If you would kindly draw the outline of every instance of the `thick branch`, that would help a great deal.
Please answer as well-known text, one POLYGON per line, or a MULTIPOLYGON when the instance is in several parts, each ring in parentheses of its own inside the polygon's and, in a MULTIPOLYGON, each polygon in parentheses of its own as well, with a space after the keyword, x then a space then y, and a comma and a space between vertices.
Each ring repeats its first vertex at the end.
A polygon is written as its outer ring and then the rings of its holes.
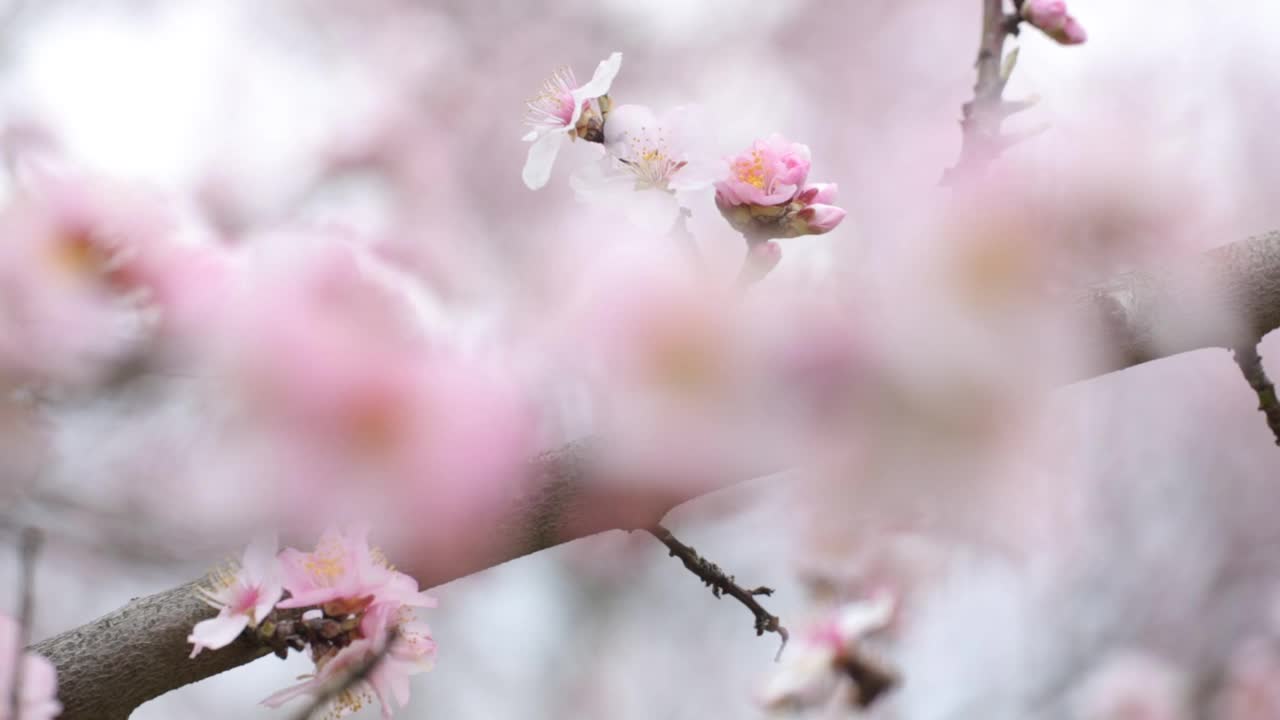
MULTIPOLYGON (((1249 347, 1280 324, 1280 231, 1226 246, 1149 271, 1129 273, 1083 293, 1067 309, 1081 322, 1082 342, 1094 342, 1094 361, 1063 378, 1064 383, 1082 380, 1174 354, 1207 347, 1249 347)), ((243 664, 269 652, 246 641, 188 660, 186 638, 194 623, 213 614, 194 594, 194 583, 132 602, 110 615, 35 645, 34 650, 50 658, 59 669, 59 695, 66 708, 63 719, 123 720, 138 705, 165 692, 243 664)), ((536 459, 525 491, 512 497, 506 520, 499 529, 479 528, 484 543, 478 552, 457 555, 424 551, 419 566, 407 566, 425 587, 432 587, 539 550, 610 529, 643 529, 655 525, 670 508, 720 486, 768 473, 746 461, 683 487, 679 483, 661 482, 666 494, 645 490, 645 482, 599 482, 593 443, 582 441, 536 459)))
POLYGON ((64 707, 61 719, 125 720, 138 705, 171 690, 255 660, 270 651, 243 638, 216 652, 206 651, 189 660, 190 646, 186 640, 195 622, 213 616, 215 611, 197 597, 196 588, 210 579, 203 579, 143 598, 135 599, 121 609, 88 624, 37 644, 31 649, 49 658, 58 669, 58 696, 64 707))
POLYGON ((1230 349, 1255 345, 1266 334, 1280 326, 1280 231, 1275 231, 1146 270, 1128 273, 1088 290, 1076 299, 1070 311, 1075 314, 1082 341, 1089 343, 1090 361, 1065 378, 1064 383, 1086 379, 1184 352, 1213 347, 1230 349))

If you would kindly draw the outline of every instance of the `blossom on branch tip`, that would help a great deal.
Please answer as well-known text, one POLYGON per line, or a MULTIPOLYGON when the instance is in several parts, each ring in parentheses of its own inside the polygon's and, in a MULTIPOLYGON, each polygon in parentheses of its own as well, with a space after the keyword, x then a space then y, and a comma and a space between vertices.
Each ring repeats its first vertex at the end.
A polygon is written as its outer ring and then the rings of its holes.
POLYGON ((19 624, 8 616, 0 615, 0 720, 11 720, 11 699, 14 695, 12 684, 20 661, 22 689, 18 695, 19 713, 17 720, 51 720, 60 714, 62 707, 56 698, 56 669, 48 659, 35 653, 21 653, 19 624))
POLYGON ((257 539, 246 549, 239 565, 234 572, 215 573, 215 587, 199 589, 204 600, 219 610, 218 616, 197 623, 187 640, 194 645, 191 655, 194 659, 203 649, 219 649, 230 644, 248 627, 256 627, 275 608, 283 593, 276 553, 277 543, 274 536, 257 539))
POLYGON ((810 153, 807 146, 787 141, 775 134, 767 140, 757 140, 747 152, 728 160, 728 176, 715 183, 717 207, 728 222, 753 244, 765 240, 826 233, 838 226, 847 213, 834 204, 837 188, 835 183, 807 183, 810 153))
POLYGON ((532 128, 522 139, 531 143, 521 177, 529 189, 540 189, 549 179, 552 167, 562 145, 567 139, 580 138, 593 142, 603 142, 603 125, 610 106, 607 93, 620 68, 623 54, 615 52, 599 63, 591 80, 579 86, 571 69, 563 68, 556 71, 545 83, 540 93, 527 103, 526 123, 532 128))
POLYGON ((777 133, 765 139, 755 141, 749 150, 729 159, 729 173, 726 178, 716 183, 717 195, 723 197, 730 205, 751 205, 770 206, 783 204, 792 199, 806 179, 810 168, 810 151, 807 145, 790 142, 777 133))
POLYGON ((1083 44, 1087 39, 1087 34, 1082 26, 1073 16, 1068 13, 1065 0, 1029 0, 1022 6, 1021 17, 1059 43, 1066 45, 1083 44))

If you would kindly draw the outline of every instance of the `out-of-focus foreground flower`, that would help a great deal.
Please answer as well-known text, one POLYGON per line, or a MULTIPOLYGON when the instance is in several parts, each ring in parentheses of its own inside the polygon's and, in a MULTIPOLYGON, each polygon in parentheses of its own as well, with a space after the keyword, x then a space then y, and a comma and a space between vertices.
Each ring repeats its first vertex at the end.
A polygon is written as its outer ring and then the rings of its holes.
POLYGON ((19 625, 10 617, 0 614, 0 720, 51 720, 61 712, 62 707, 56 698, 56 671, 49 659, 33 653, 23 653, 20 645, 19 625), (19 704, 19 714, 16 719, 11 716, 11 699, 13 695, 13 681, 20 664, 21 690, 18 694, 19 704))

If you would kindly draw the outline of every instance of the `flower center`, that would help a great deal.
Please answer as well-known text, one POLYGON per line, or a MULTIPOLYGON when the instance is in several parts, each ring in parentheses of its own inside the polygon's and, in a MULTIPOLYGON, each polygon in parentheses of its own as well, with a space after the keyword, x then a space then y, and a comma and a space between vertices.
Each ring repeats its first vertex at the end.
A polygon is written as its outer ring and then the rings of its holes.
POLYGON ((537 96, 527 102, 526 122, 531 125, 542 127, 565 127, 571 121, 575 107, 571 92, 579 86, 571 69, 567 67, 560 67, 546 80, 537 96))
POLYGON ((735 162, 734 171, 738 180, 762 190, 765 185, 765 175, 763 159, 759 151, 752 151, 751 160, 739 160, 735 162))

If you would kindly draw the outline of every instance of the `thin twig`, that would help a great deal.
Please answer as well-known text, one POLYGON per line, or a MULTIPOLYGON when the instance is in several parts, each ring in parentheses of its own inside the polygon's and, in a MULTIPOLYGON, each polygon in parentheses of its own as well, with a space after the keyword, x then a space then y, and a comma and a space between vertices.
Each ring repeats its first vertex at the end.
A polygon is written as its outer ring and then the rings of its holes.
POLYGON ((1244 377, 1259 399, 1258 410, 1264 413, 1266 421, 1276 440, 1276 444, 1280 447, 1280 402, 1277 398, 1276 390, 1266 373, 1256 346, 1245 345, 1234 350, 1234 358, 1244 377))
POLYGON ((38 529, 28 527, 21 532, 19 547, 19 590, 18 635, 13 663, 9 717, 19 718, 21 714, 23 683, 24 650, 29 643, 34 605, 34 572, 36 559, 42 540, 42 534, 38 529))
POLYGON ((977 75, 973 99, 963 106, 961 153, 956 165, 945 171, 942 180, 943 184, 950 184, 962 176, 978 174, 1003 150, 1021 138, 1002 137, 1001 126, 1005 118, 1030 106, 1034 102, 1005 102, 1002 94, 1017 61, 1017 49, 1005 56, 1003 51, 1006 38, 1018 35, 1020 18, 1016 11, 1021 3, 1015 3, 1015 13, 1009 14, 1004 11, 1004 0, 983 0, 982 32, 976 61, 977 75))
MULTIPOLYGON (((715 564, 702 557, 691 547, 679 541, 671 532, 660 524, 647 530, 669 549, 671 556, 679 558, 685 567, 701 579, 717 597, 727 594, 738 600, 755 615, 755 628, 758 636, 767 631, 778 633, 783 641, 775 659, 779 659, 789 639, 789 633, 781 624, 779 618, 767 612, 756 600, 757 596, 770 596, 774 591, 769 587, 744 588, 715 564)), ((894 669, 883 661, 852 647, 842 661, 842 669, 853 681, 857 694, 856 702, 862 708, 868 707, 886 692, 900 683, 900 676, 894 669)))
POLYGON ((661 525, 657 525, 647 531, 669 548, 671 556, 679 558, 687 569, 694 573, 710 588, 716 597, 727 594, 733 597, 749 609, 755 615, 755 629, 758 637, 766 632, 776 632, 781 638, 782 644, 778 652, 779 657, 789 638, 789 633, 781 624, 779 618, 767 612, 756 600, 756 596, 771 596, 774 590, 764 586, 748 589, 738 585, 733 577, 728 575, 715 564, 703 558, 691 547, 679 541, 671 532, 661 525))
POLYGON ((377 652, 355 667, 342 678, 332 683, 317 695, 309 706, 295 716, 294 720, 309 720, 316 713, 360 683, 365 681, 387 656, 391 651, 399 636, 398 630, 392 629, 388 634, 384 646, 377 652))

